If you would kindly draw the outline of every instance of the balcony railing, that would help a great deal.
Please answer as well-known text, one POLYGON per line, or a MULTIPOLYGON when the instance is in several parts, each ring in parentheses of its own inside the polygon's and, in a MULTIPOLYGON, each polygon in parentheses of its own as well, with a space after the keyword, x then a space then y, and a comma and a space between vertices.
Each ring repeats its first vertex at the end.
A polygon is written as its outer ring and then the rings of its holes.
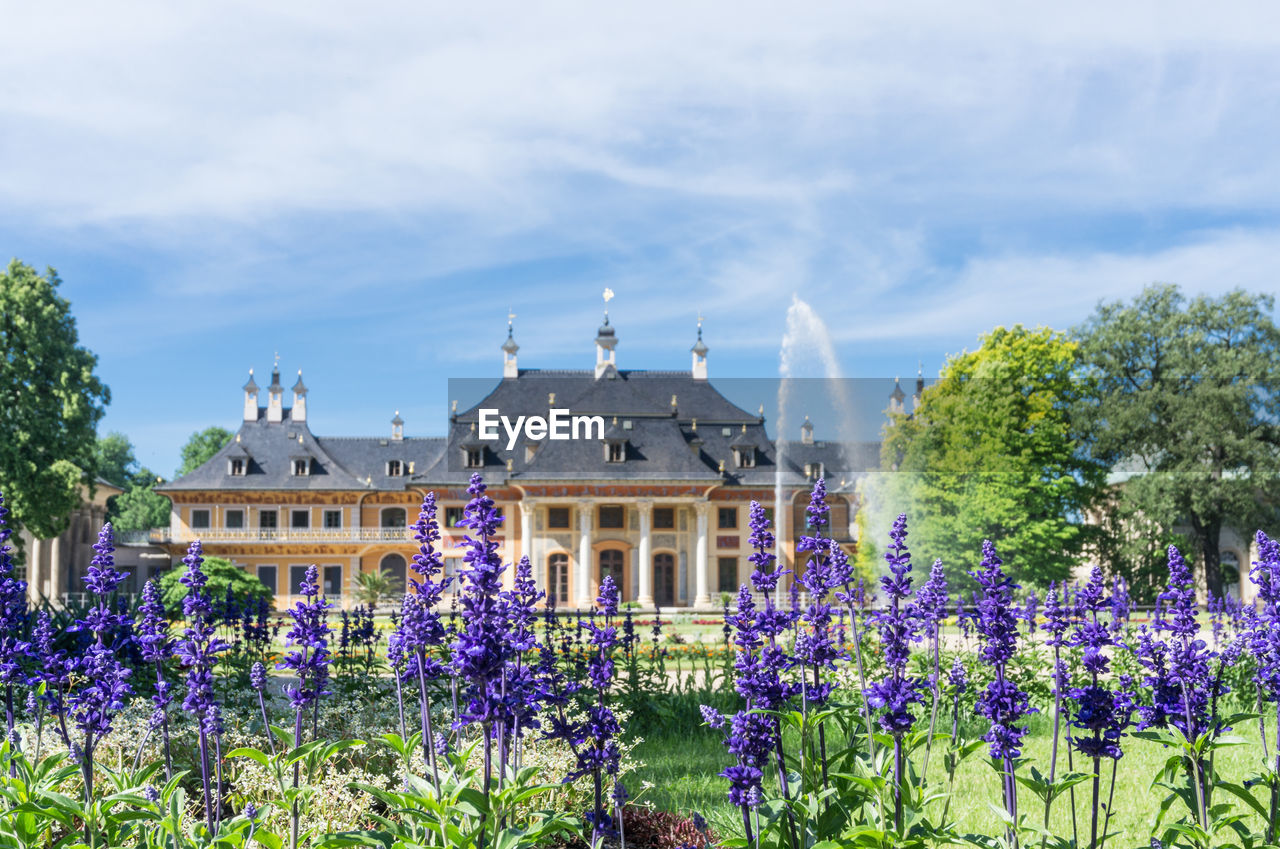
POLYGON ((249 543, 264 542, 414 542, 413 529, 406 527, 362 527, 357 528, 305 529, 286 528, 264 529, 260 528, 248 529, 208 528, 174 530, 167 528, 153 529, 148 536, 151 543, 189 543, 199 538, 202 542, 228 543, 233 542, 249 543))

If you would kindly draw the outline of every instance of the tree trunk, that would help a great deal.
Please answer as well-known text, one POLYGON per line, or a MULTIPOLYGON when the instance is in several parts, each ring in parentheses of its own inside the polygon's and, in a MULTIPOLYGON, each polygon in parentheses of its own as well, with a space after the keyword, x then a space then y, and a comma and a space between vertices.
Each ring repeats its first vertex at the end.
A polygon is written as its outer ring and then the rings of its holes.
POLYGON ((1220 566, 1220 548, 1219 544, 1221 525, 1221 519, 1207 520, 1193 514, 1191 520, 1203 560, 1206 589, 1210 599, 1220 599, 1224 597, 1223 578, 1220 566))

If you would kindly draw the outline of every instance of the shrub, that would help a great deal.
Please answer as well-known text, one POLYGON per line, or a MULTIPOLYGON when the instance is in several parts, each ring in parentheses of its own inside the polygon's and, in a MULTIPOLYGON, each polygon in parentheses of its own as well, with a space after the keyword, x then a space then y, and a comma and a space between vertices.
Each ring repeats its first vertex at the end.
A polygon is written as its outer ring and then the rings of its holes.
MULTIPOLYGON (((260 599, 273 600, 273 594, 270 589, 255 577, 226 559, 215 557, 205 557, 202 568, 208 579, 206 590, 209 598, 217 605, 228 596, 228 587, 237 603, 243 605, 251 600, 255 607, 260 599)), ((176 618, 182 616, 182 603, 189 589, 180 582, 187 569, 186 565, 179 565, 161 575, 159 582, 163 603, 169 616, 176 618)))

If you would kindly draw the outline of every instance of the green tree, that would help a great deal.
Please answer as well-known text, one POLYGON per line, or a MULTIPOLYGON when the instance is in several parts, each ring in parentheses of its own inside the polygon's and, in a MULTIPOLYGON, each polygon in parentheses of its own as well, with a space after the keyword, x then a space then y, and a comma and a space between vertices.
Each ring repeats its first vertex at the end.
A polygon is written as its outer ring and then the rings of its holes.
POLYGON ((137 476, 139 480, 134 482, 122 493, 108 500, 109 518, 115 529, 122 531, 138 531, 167 526, 170 520, 171 502, 167 497, 154 491, 154 486, 161 481, 153 475, 149 484, 143 484, 140 479, 150 471, 143 467, 137 476))
POLYGON ((201 431, 193 433, 181 450, 182 463, 176 474, 177 478, 188 474, 209 460, 231 440, 233 434, 226 429, 218 426, 210 426, 201 431))
MULTIPOLYGON (((201 567, 208 580, 206 586, 208 597, 216 604, 225 599, 230 588, 232 594, 241 605, 251 599, 255 604, 260 599, 273 600, 273 592, 254 576, 225 558, 206 556, 201 567)), ((162 600, 167 612, 175 618, 182 615, 182 603, 188 592, 188 587, 180 582, 187 571, 185 564, 180 564, 160 575, 159 584, 162 600)))
POLYGON ((51 268, 43 275, 14 259, 0 275, 0 486, 14 526, 28 528, 36 537, 47 538, 64 531, 70 512, 79 504, 81 485, 92 486, 97 467, 95 430, 111 395, 94 373, 97 357, 81 346, 69 302, 58 294, 59 278, 51 268))
POLYGON ((1078 361, 1078 346, 1056 330, 998 327, 981 338, 979 350, 949 357, 936 383, 924 389, 918 409, 911 414, 892 413, 882 446, 882 466, 893 471, 866 500, 882 514, 872 524, 885 534, 892 514, 907 512, 913 548, 923 559, 941 558, 948 573, 957 577, 977 565, 983 538, 996 541, 1009 569, 1026 581, 1042 585, 1066 578, 1083 556, 1094 529, 1083 520, 1086 512, 1098 499, 1105 483, 1105 466, 1082 455, 1070 414, 1080 392, 1073 374, 1078 361))
POLYGON ((98 477, 120 488, 127 488, 133 481, 137 465, 133 446, 125 435, 117 431, 113 431, 104 436, 99 436, 96 441, 95 452, 98 477))
POLYGON ((1237 290, 1216 298, 1201 295, 1188 301, 1175 285, 1150 286, 1130 303, 1103 303, 1077 331, 1090 388, 1079 408, 1091 456, 1123 473, 1120 505, 1128 514, 1141 516, 1167 534, 1178 526, 1186 527, 1210 594, 1223 594, 1218 536, 1226 524, 1246 532, 1276 519, 1280 479, 1280 333, 1271 317, 1274 299, 1237 290))
POLYGON ((125 491, 107 500, 107 517, 117 531, 139 531, 168 524, 171 500, 153 490, 162 480, 149 469, 138 465, 133 446, 123 433, 113 432, 97 439, 96 450, 100 477, 125 491))

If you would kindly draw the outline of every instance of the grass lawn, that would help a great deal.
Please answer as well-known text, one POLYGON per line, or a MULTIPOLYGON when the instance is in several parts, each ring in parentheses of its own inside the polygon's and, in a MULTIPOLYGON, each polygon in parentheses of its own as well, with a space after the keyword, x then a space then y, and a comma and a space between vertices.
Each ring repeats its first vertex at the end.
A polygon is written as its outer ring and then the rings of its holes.
MULTIPOLYGON (((671 812, 701 812, 722 836, 741 834, 740 814, 728 805, 725 794, 727 782, 716 774, 731 762, 721 743, 719 733, 705 727, 672 729, 668 734, 649 734, 634 754, 643 764, 632 781, 637 788, 644 781, 652 784, 640 800, 671 812)), ((1125 739, 1126 754, 1119 760, 1111 830, 1124 832, 1114 842, 1115 847, 1147 845, 1151 825, 1165 791, 1151 788, 1152 779, 1172 752, 1147 741, 1125 739)), ((999 778, 979 752, 961 766, 950 810, 962 833, 997 834, 1001 829, 1000 821, 989 805, 999 805, 999 778)), ((1257 741, 1257 727, 1236 729, 1249 743, 1221 750, 1216 766, 1220 775, 1239 784, 1261 769, 1261 749, 1257 741)), ((1051 727, 1045 717, 1033 717, 1023 754, 1047 774, 1051 742, 1051 727)), ((1077 786, 1076 805, 1081 844, 1088 844, 1090 784, 1077 786)), ((1059 834, 1071 835, 1071 800, 1066 796, 1054 805, 1051 827, 1059 834)), ((932 753, 929 778, 940 788, 945 788, 946 777, 940 751, 932 753)), ((1019 795, 1022 813, 1043 815, 1035 798, 1023 787, 1019 795)), ((1110 776, 1110 764, 1104 761, 1102 796, 1105 802, 1110 776)), ((1059 775, 1065 771, 1065 740, 1060 746, 1059 775)), ((1249 826, 1257 830, 1262 824, 1257 815, 1250 817, 1249 826)), ((1265 803, 1265 789, 1258 788, 1254 794, 1265 803)), ((1232 798, 1220 792, 1213 801, 1226 801, 1232 798)), ((1172 813, 1181 815, 1181 802, 1176 802, 1172 813)), ((983 729, 976 727, 969 733, 979 736, 983 729)), ((1089 771, 1077 762, 1077 771, 1089 771)))

